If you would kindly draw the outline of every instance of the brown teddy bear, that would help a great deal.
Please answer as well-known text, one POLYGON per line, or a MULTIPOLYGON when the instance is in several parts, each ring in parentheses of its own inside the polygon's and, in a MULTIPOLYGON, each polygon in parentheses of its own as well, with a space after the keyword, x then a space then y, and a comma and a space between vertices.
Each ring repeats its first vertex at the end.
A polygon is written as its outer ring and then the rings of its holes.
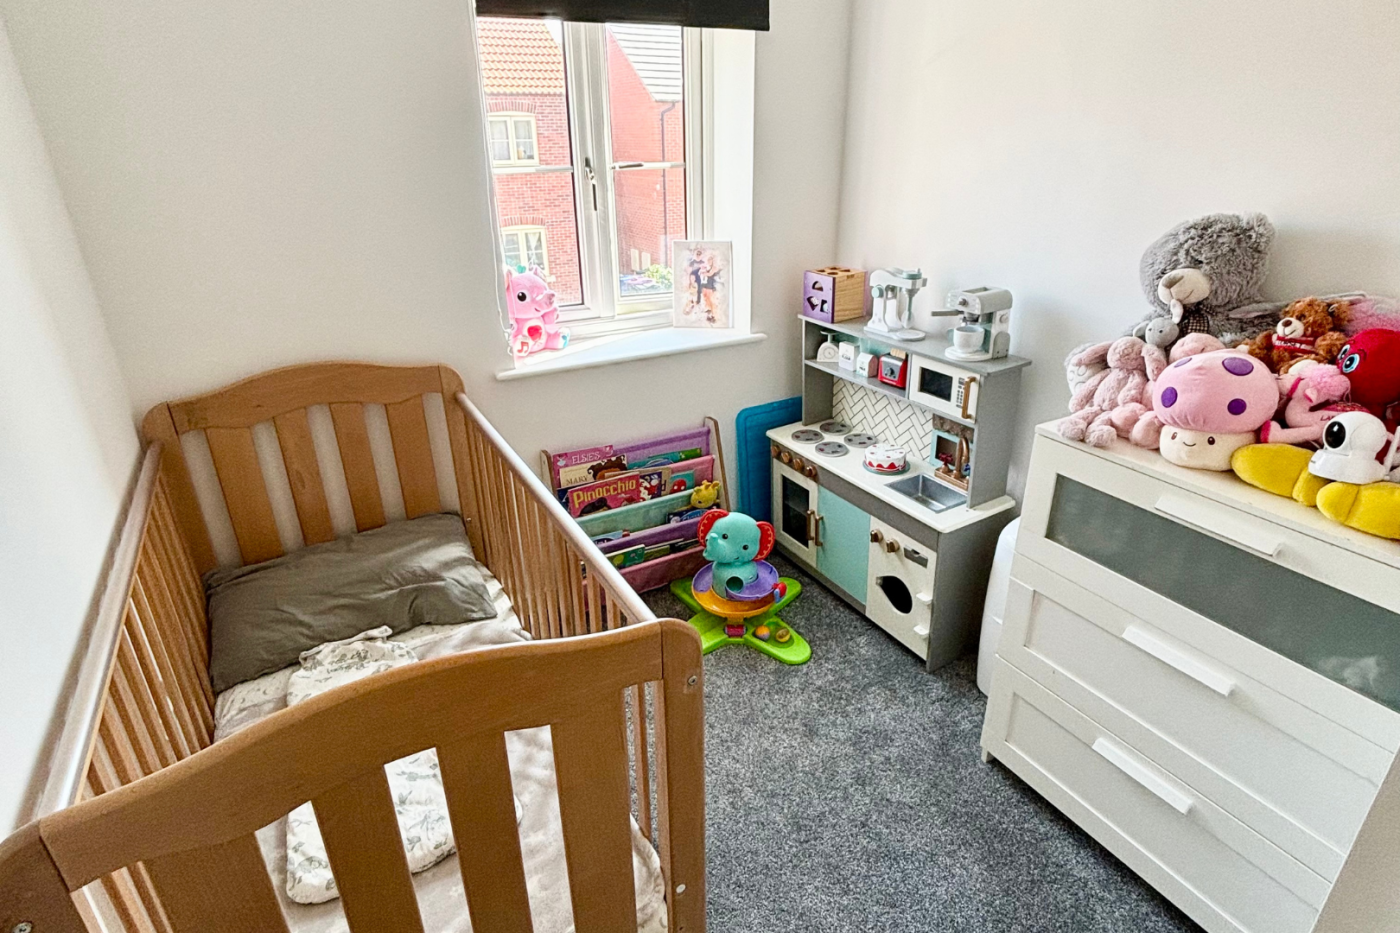
POLYGON ((1259 335, 1242 345, 1253 356, 1261 360, 1273 372, 1282 374, 1301 361, 1308 360, 1326 364, 1334 363, 1338 353, 1348 339, 1341 329, 1350 319, 1350 306, 1345 300, 1310 297, 1293 302, 1281 312, 1281 318, 1274 330, 1259 335))

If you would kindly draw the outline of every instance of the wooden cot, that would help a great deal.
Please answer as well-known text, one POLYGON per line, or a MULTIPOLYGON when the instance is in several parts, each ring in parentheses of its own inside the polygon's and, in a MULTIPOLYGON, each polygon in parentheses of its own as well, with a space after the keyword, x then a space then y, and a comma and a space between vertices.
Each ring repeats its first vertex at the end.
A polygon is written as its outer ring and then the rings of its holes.
POLYGON ((275 932, 287 929, 253 833, 309 799, 315 806, 349 926, 356 933, 423 930, 382 765, 425 748, 437 748, 453 827, 461 849, 490 855, 459 860, 474 933, 513 933, 532 929, 503 733, 547 724, 552 732, 570 892, 578 933, 636 929, 629 815, 659 850, 671 929, 691 933, 705 930, 702 679, 698 637, 680 621, 657 620, 465 395, 459 375, 447 368, 321 362, 264 373, 210 394, 156 406, 143 421, 148 445, 37 817, 0 845, 0 931, 275 932), (397 507, 383 500, 366 408, 383 405, 405 517, 442 511, 454 489, 474 550, 503 585, 533 643, 490 648, 395 669, 286 709, 211 747, 214 699, 208 674, 209 637, 201 575, 216 565, 214 539, 204 520, 181 436, 203 432, 242 564, 278 557, 284 546, 253 426, 270 421, 304 543, 333 538, 328 442, 317 443, 311 423, 328 413, 355 529, 378 528, 397 507), (428 428, 440 397, 446 437, 428 428), (451 474, 439 485, 439 465, 449 462, 451 474))

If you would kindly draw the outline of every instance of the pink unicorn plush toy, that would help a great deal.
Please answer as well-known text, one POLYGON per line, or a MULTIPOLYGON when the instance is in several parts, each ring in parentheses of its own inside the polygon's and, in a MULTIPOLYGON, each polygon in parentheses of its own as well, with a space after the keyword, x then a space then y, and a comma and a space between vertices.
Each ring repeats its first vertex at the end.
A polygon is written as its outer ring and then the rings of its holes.
POLYGON ((1366 410, 1362 405, 1345 401, 1350 392, 1350 380, 1333 365, 1318 364, 1305 369, 1301 376, 1291 374, 1278 378, 1289 383, 1284 389, 1285 405, 1283 411, 1285 426, 1273 421, 1264 424, 1259 430, 1260 442, 1320 446, 1327 421, 1344 412, 1366 410))
POLYGON ((509 314, 512 324, 509 340, 513 355, 519 359, 541 350, 556 350, 565 348, 569 341, 569 331, 559 325, 555 293, 548 287, 539 269, 531 267, 530 271, 522 273, 506 272, 506 280, 509 314))

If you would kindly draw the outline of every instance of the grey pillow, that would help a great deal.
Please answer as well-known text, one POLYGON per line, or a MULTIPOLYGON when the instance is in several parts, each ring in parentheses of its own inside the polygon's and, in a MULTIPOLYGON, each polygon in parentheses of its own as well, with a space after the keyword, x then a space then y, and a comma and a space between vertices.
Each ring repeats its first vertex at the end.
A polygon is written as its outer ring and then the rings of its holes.
POLYGON ((475 561, 459 516, 443 513, 395 523, 338 540, 310 546, 269 561, 235 569, 211 571, 205 578, 211 634, 210 677, 217 692, 295 663, 303 651, 384 625, 398 633, 425 624, 455 624, 496 617, 480 564, 475 561))

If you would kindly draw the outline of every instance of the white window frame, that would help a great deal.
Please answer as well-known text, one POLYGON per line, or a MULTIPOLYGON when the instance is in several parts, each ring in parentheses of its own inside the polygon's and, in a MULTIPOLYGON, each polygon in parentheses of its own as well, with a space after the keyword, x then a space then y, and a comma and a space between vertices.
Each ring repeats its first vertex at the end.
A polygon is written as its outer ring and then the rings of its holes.
POLYGON ((508 237, 514 236, 519 238, 520 255, 526 260, 528 268, 529 251, 525 238, 530 233, 538 233, 540 237, 541 250, 543 257, 542 270, 548 274, 549 268, 549 255, 548 234, 546 226, 535 224, 505 226, 498 231, 503 242, 502 248, 504 252, 504 240, 508 237))
POLYGON ((507 141, 511 157, 505 160, 496 160, 491 152, 493 167, 511 167, 536 166, 540 164, 539 159, 540 146, 537 120, 535 114, 524 111, 503 110, 487 113, 487 132, 488 150, 495 142, 490 133, 490 123, 497 121, 504 122, 507 130, 507 141), (516 122, 523 119, 530 123, 533 134, 532 138, 535 154, 533 159, 519 159, 514 156, 517 150, 516 122))
MULTIPOLYGON (((673 293, 629 299, 621 298, 613 172, 678 167, 680 163, 627 163, 627 168, 618 168, 611 151, 611 129, 608 118, 607 33, 603 24, 562 22, 572 166, 530 166, 494 163, 496 174, 531 172, 567 172, 573 175, 578 228, 580 269, 584 303, 562 307, 559 320, 568 323, 574 340, 671 325, 673 293)), ((707 239, 711 225, 707 194, 709 187, 707 148, 711 69, 707 67, 706 34, 702 29, 685 28, 682 37, 687 226, 686 239, 707 239)), ((506 230, 495 217, 499 243, 506 230)), ((541 149, 536 129, 536 154, 541 149)), ((487 113, 488 120, 499 114, 487 113)))

